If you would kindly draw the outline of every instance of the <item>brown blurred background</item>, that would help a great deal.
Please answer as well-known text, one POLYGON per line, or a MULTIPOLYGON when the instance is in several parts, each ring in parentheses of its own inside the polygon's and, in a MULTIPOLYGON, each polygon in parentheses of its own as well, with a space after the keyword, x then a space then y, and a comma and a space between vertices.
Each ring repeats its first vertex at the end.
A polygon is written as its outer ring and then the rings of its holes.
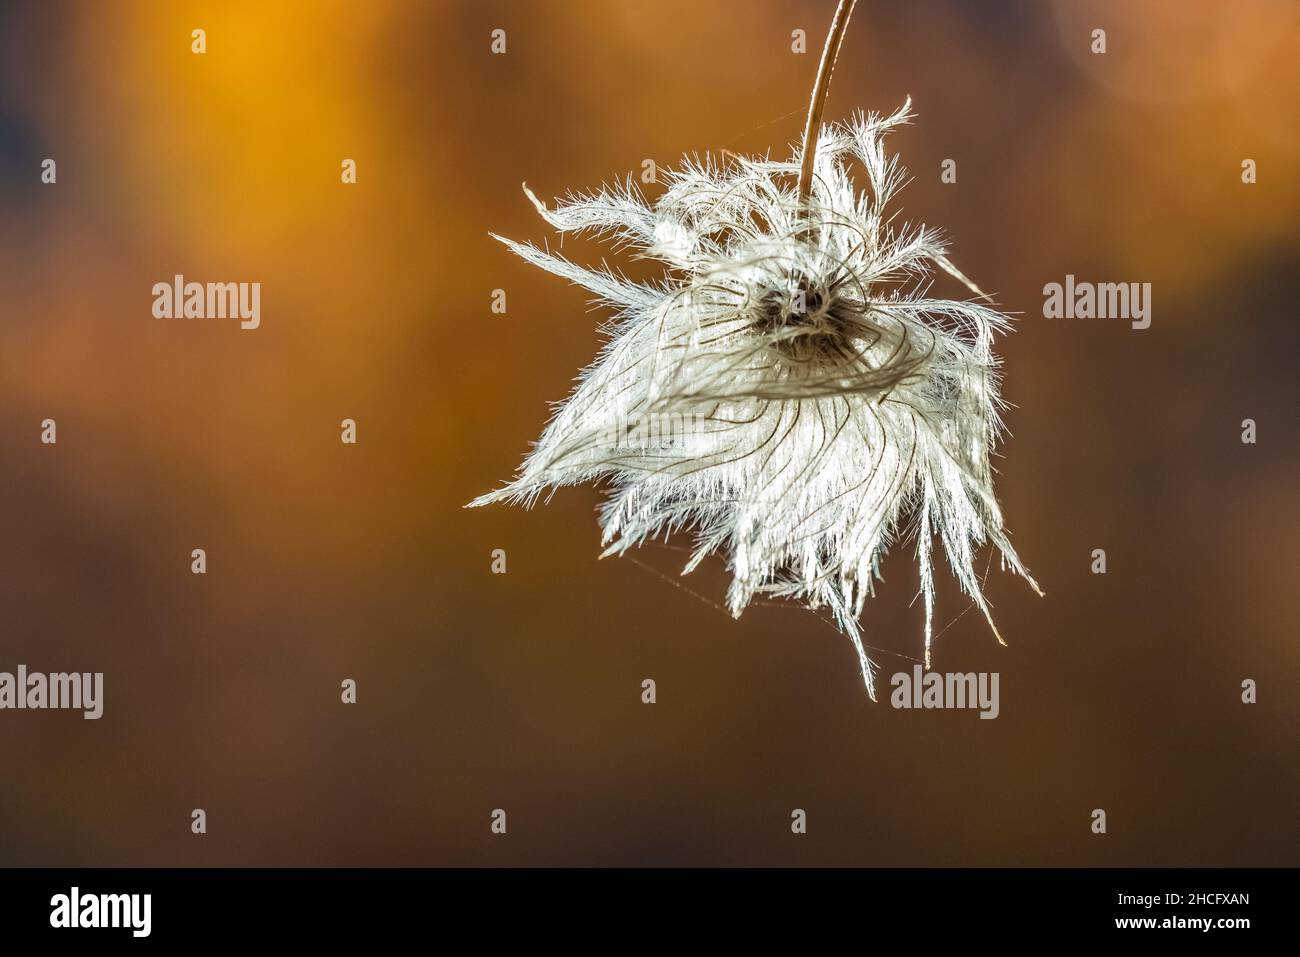
MULTIPOLYGON (((597 562, 596 489, 563 490, 546 509, 460 508, 506 477, 601 341, 585 293, 524 265, 486 235, 548 238, 518 183, 547 198, 702 150, 784 151, 798 135, 832 1, 159 3, 20 3, 0 8, 0 484, 0 669, 105 671, 105 717, 96 723, 69 712, 0 712, 0 863, 12 865, 567 864, 1161 865, 1298 864, 1297 545, 1298 52, 1300 8, 1289 2, 859 2, 834 79, 827 118, 914 101, 919 119, 892 140, 915 179, 901 197, 906 216, 945 228, 958 265, 1023 320, 1002 344, 1009 429, 998 489, 1017 547, 1048 593, 1044 600, 995 568, 988 585, 1008 648, 998 647, 976 614, 961 616, 936 647, 939 670, 1001 672, 1001 716, 896 710, 866 698, 848 642, 804 610, 755 606, 737 623, 629 560, 597 562), (151 285, 178 273, 199 281, 261 281, 263 326, 153 320, 151 285), (1070 273, 1082 280, 1153 283, 1153 325, 1042 319, 1042 287, 1070 273), (508 836, 489 834, 490 811, 508 811, 508 836), (38 442, 44 417, 58 420, 58 446, 38 442), (342 418, 358 420, 358 445, 339 443, 342 418), (42 158, 57 159, 58 185, 40 184, 42 158), (194 547, 208 550, 208 575, 189 573, 194 547), (794 807, 808 810, 808 835, 789 833, 794 807), (1109 834, 1092 836, 1089 813, 1106 808, 1109 834), (508 290, 508 315, 490 314, 492 289, 508 290), (492 548, 508 551, 508 574, 489 573, 492 548), (358 161, 358 184, 339 184, 342 159, 358 161), (1090 574, 1092 549, 1106 548, 1109 574, 1090 574), (1243 678, 1259 682, 1259 704, 1240 703, 1243 678), (644 677, 658 681, 658 704, 639 703, 644 677), (194 807, 208 811, 208 834, 189 833, 194 807), (942 159, 958 160, 957 184, 939 183, 942 159), (338 701, 346 677, 360 685, 355 707, 338 701), (507 30, 507 54, 491 55, 489 32, 507 30), (1245 417, 1258 421, 1258 445, 1240 443, 1245 417), (1095 27, 1107 29, 1108 53, 1088 51, 1095 27), (189 52, 193 28, 207 30, 207 54, 189 52), (1240 182, 1244 157, 1258 162, 1258 184, 1240 182), (808 32, 808 55, 790 52, 795 28, 808 32)), ((923 627, 911 549, 900 549, 863 617, 870 644, 915 656, 923 627)), ((727 579, 718 561, 684 583, 716 601, 727 579)), ((649 548, 638 559, 673 576, 683 556, 649 548)), ((967 607, 944 572, 941 625, 967 607)), ((912 662, 877 652, 883 681, 912 662)), ((586 260, 615 253, 587 242, 565 247, 586 260)))

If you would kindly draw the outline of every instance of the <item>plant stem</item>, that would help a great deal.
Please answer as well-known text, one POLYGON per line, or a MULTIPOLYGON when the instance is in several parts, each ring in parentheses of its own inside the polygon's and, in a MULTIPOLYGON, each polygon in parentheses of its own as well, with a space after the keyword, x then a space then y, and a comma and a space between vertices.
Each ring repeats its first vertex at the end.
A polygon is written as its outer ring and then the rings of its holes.
POLYGON ((801 206, 806 204, 810 196, 817 139, 822 115, 833 69, 856 0, 839 0, 822 55, 811 99, 803 140, 803 157, 798 183, 798 200, 801 206))

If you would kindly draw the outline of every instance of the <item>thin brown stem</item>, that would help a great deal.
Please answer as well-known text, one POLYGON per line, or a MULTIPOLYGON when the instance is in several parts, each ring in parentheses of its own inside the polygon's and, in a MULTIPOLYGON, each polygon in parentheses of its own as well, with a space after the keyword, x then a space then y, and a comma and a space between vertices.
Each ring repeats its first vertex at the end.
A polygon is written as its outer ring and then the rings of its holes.
POLYGON ((803 138, 803 154, 797 193, 800 205, 806 204, 810 197, 817 140, 822 115, 834 65, 856 0, 839 0, 822 55, 812 95, 803 138))

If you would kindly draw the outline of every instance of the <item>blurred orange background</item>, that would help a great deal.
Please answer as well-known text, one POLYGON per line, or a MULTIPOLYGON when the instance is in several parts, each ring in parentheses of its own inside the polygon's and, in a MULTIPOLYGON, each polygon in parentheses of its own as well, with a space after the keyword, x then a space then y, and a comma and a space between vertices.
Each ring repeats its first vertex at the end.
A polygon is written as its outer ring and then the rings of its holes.
MULTIPOLYGON (((601 341, 586 293, 517 261, 487 234, 555 241, 518 189, 524 179, 544 199, 710 150, 784 153, 798 136, 832 1, 379 2, 15 3, 0 9, 0 479, 3 491, 1 669, 104 671, 106 715, 97 723, 68 712, 0 712, 0 863, 11 865, 571 864, 1196 865, 1300 864, 1296 618, 1298 193, 1300 17, 1294 2, 859 2, 834 78, 827 119, 913 100, 919 119, 891 140, 915 178, 901 196, 905 217, 945 228, 956 263, 1021 321, 1000 346, 1010 409, 998 489, 1015 543, 1048 596, 994 570, 988 586, 1008 648, 999 647, 944 574, 936 668, 1001 673, 1001 717, 896 710, 866 698, 849 643, 805 610, 754 606, 737 622, 629 560, 598 562, 597 489, 564 489, 545 509, 461 508, 508 476, 601 341), (151 286, 178 273, 197 281, 261 281, 262 328, 153 319, 151 286), (1153 325, 1042 319, 1042 287, 1070 273, 1082 280, 1153 283, 1153 325), (491 809, 508 810, 509 835, 489 834, 491 809), (790 834, 790 809, 808 810, 808 835, 790 834), (1107 809, 1109 834, 1090 834, 1091 809, 1107 809), (358 421, 358 445, 339 443, 341 419, 358 421), (208 575, 189 573, 194 547, 207 549, 208 575), (38 441, 45 417, 58 420, 58 445, 38 441), (358 704, 340 704, 340 681, 358 681, 358 704), (1241 444, 1241 419, 1258 421, 1258 444, 1241 444), (1259 704, 1240 703, 1243 679, 1259 682, 1259 704), (1090 574, 1092 549, 1107 550, 1108 574, 1090 574), (57 159, 57 185, 39 182, 43 158, 57 159), (508 552, 508 574, 490 574, 492 549, 508 552), (209 833, 190 834, 190 809, 202 807, 209 833), (340 183, 342 159, 357 160, 358 183, 340 183), (639 702, 645 677, 658 682, 658 704, 639 702), (957 159, 957 184, 939 182, 943 159, 957 159), (1089 52, 1094 28, 1107 30, 1107 54, 1089 52), (489 311, 495 288, 508 291, 507 315, 489 311), (1242 159, 1257 161, 1258 184, 1241 183, 1242 159), (791 52, 792 30, 806 30, 809 53, 791 52), (507 53, 489 52, 494 28, 506 30, 507 53), (194 28, 206 30, 207 53, 190 52, 194 28)), ((916 656, 923 626, 911 549, 898 549, 863 617, 869 644, 916 656)), ((720 560, 683 582, 712 601, 726 589, 720 560)), ((648 549, 638 559, 673 578, 683 556, 648 549)), ((589 262, 618 255, 593 243, 566 241, 566 253, 589 262)), ((883 682, 911 661, 877 651, 883 682)))

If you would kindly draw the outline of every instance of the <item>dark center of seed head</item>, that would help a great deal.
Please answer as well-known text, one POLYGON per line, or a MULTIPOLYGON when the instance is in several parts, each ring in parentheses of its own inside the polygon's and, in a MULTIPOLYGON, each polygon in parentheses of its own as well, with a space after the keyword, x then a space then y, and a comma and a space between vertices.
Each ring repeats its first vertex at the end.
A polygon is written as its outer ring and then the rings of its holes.
POLYGON ((752 326, 760 335, 771 339, 772 346, 785 356, 802 361, 818 358, 832 358, 843 353, 848 344, 850 330, 855 310, 852 305, 837 297, 833 291, 823 291, 802 275, 792 289, 771 289, 759 298, 752 326))

